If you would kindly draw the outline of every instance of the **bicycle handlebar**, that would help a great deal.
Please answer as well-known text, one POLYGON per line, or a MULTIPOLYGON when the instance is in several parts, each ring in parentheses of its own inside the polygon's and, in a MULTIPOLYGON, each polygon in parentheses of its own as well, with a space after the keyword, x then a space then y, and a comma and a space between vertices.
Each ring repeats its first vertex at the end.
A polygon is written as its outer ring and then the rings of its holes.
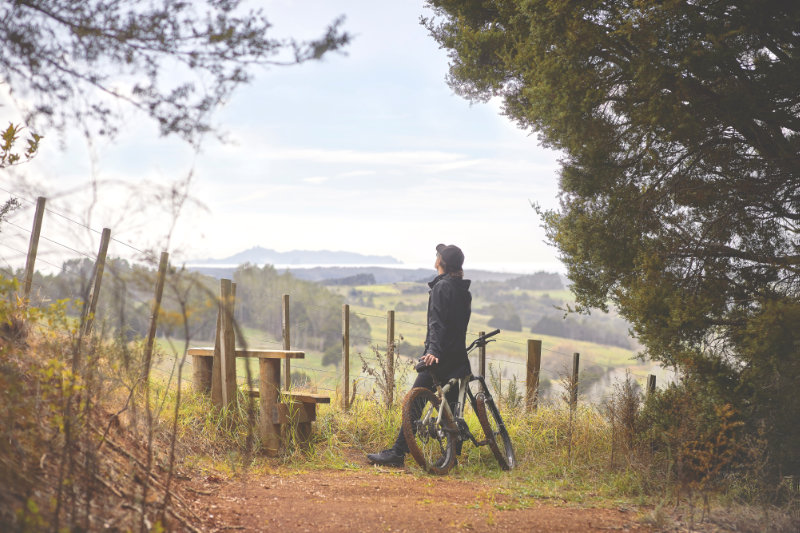
POLYGON ((480 336, 467 347, 467 351, 468 353, 476 347, 485 346, 489 342, 493 342, 487 339, 500 333, 500 329, 497 329, 489 333, 480 336))
POLYGON ((501 329, 497 329, 483 336, 484 340, 485 339, 496 335, 500 333, 501 329))

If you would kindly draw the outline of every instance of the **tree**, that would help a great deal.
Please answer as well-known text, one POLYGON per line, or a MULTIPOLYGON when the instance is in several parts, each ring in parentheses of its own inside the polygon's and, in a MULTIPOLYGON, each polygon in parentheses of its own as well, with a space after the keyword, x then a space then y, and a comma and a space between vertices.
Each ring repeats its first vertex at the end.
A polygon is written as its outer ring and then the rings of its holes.
MULTIPOLYGON (((288 272, 280 273, 271 264, 260 267, 246 264, 239 267, 233 274, 233 279, 237 286, 237 307, 241 324, 266 331, 272 338, 281 339, 283 316, 281 307, 282 295, 290 294, 291 341, 293 346, 301 346, 307 349, 325 352, 333 346, 341 352, 341 316, 342 296, 317 283, 298 279, 288 272)), ((370 338, 370 324, 362 317, 352 316, 350 323, 351 338, 370 338)))
POLYGON ((322 58, 327 52, 340 49, 349 42, 350 36, 340 30, 342 19, 335 20, 318 40, 306 41, 273 38, 267 35, 271 27, 261 10, 242 11, 239 0, 201 0, 190 2, 182 0, 87 0, 79 2, 67 0, 8 0, 0 3, 0 81, 25 100, 26 123, 60 127, 82 125, 85 134, 114 135, 122 119, 119 101, 124 102, 143 112, 158 123, 162 135, 176 134, 195 144, 203 134, 212 129, 211 114, 230 94, 235 87, 250 80, 252 67, 295 64, 322 58))
POLYGON ((493 315, 488 322, 489 327, 513 331, 522 331, 522 325, 521 319, 513 304, 509 303, 499 303, 487 307, 481 310, 484 313, 493 315))
POLYGON ((542 213, 550 241, 559 248, 577 299, 584 309, 616 305, 646 348, 644 354, 703 381, 708 394, 735 405, 754 433, 759 425, 765 429, 775 472, 800 474, 800 430, 795 422, 800 414, 800 401, 794 392, 800 379, 800 334, 795 324, 800 312, 800 90, 800 3, 771 0, 752 2, 742 0, 678 2, 603 0, 561 2, 494 0, 428 0, 434 16, 422 20, 434 38, 451 53, 449 83, 461 96, 478 101, 502 97, 504 113, 526 129, 535 130, 544 145, 562 150, 560 209, 542 213))

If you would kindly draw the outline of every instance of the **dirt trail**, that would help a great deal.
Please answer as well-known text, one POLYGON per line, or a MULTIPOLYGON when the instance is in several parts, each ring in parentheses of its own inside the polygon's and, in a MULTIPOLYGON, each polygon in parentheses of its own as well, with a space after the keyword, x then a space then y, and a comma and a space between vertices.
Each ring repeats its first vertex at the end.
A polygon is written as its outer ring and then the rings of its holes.
POLYGON ((270 475, 249 475, 245 478, 224 482, 213 477, 195 481, 197 514, 206 520, 204 529, 208 531, 283 531, 287 532, 390 531, 537 531, 560 532, 650 531, 637 521, 637 512, 613 509, 575 508, 561 502, 513 499, 495 490, 497 486, 487 482, 458 480, 451 477, 436 478, 414 475, 408 471, 386 470, 375 467, 356 470, 285 471, 270 475))

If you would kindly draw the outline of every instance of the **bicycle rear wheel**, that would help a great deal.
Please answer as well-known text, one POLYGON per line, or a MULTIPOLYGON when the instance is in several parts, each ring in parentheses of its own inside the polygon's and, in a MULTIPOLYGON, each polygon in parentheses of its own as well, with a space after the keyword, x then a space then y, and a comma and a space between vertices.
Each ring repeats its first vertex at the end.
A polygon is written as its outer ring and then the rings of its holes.
POLYGON ((516 460, 511 440, 499 412, 492 398, 487 398, 483 392, 476 394, 476 414, 483 430, 489 446, 501 467, 505 470, 512 470, 516 465, 516 460))
POLYGON ((440 405, 439 399, 430 389, 418 387, 412 389, 406 396, 403 407, 403 417, 402 428, 409 451, 416 461, 425 471, 436 474, 444 475, 451 469, 455 461, 455 442, 458 432, 448 412, 444 410, 441 423, 437 423, 440 405))

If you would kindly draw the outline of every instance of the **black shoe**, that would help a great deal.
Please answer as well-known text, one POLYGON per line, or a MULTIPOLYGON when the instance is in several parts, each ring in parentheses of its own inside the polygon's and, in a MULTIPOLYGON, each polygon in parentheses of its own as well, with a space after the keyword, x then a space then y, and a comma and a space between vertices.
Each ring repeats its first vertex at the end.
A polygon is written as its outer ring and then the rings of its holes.
POLYGON ((404 460, 405 454, 399 452, 392 448, 390 448, 379 453, 369 454, 367 456, 368 461, 372 464, 376 464, 386 466, 391 466, 400 467, 404 466, 404 460))

